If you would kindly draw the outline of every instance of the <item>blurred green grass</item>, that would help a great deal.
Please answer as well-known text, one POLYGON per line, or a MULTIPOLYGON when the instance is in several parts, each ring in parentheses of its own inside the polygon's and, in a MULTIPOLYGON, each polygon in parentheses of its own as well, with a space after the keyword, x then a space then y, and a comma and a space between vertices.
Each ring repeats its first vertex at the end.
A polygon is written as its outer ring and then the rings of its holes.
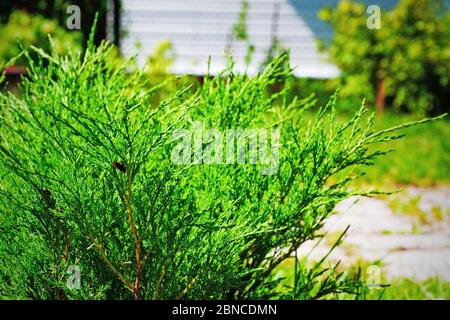
MULTIPOLYGON (((366 168, 367 174, 354 182, 377 187, 386 187, 408 185, 414 185, 424 187, 428 187, 450 183, 450 119, 447 115, 444 119, 408 128, 400 131, 407 136, 399 140, 389 142, 375 147, 387 149, 395 149, 395 151, 379 158, 373 166, 366 168)), ((295 96, 305 98, 314 93, 318 105, 325 105, 337 88, 325 80, 307 79, 295 79, 292 85, 291 99, 295 96)), ((383 114, 375 114, 375 129, 383 129, 403 123, 422 119, 423 115, 411 113, 403 113, 399 111, 393 111, 392 107, 387 106, 383 114)), ((342 97, 339 93, 336 106, 338 120, 349 119, 361 104, 361 100, 356 97, 342 97)), ((314 116, 314 112, 306 116, 312 120, 314 116)))
POLYGON ((441 299, 450 300, 450 283, 436 278, 431 278, 427 280, 419 282, 416 282, 410 279, 404 278, 399 278, 390 282, 390 286, 383 289, 368 290, 366 299, 371 300, 375 299, 390 300, 428 300, 441 299))
MULTIPOLYGON (((379 187, 390 187, 406 185, 413 185, 423 187, 431 187, 439 185, 445 185, 450 183, 450 124, 449 117, 447 116, 443 119, 404 129, 400 132, 406 136, 398 140, 374 146, 374 148, 393 149, 396 150, 377 159, 374 166, 364 168, 367 174, 356 180, 356 184, 368 185, 379 187)), ((382 129, 397 125, 402 123, 421 119, 417 116, 404 114, 399 114, 387 112, 381 115, 376 115, 375 125, 376 129, 382 129)))
MULTIPOLYGON (((404 277, 400 277, 392 279, 387 279, 384 274, 381 274, 381 283, 384 287, 375 287, 366 289, 357 299, 372 300, 430 300, 439 299, 450 300, 450 282, 436 277, 421 281, 417 281, 404 277)), ((277 288, 281 292, 285 291, 285 286, 292 286, 294 281, 294 275, 293 271, 294 265, 294 258, 286 260, 275 269, 273 273, 275 277, 279 277, 283 278, 281 285, 277 288)), ((362 281, 364 282, 367 276, 364 270, 367 270, 367 267, 374 264, 379 266, 383 262, 377 261, 371 263, 361 260, 352 267, 347 270, 349 275, 354 275, 360 268, 362 271, 362 281)), ((339 299, 343 300, 352 299, 356 297, 346 294, 338 294, 338 296, 334 295, 327 296, 327 299, 339 299)))

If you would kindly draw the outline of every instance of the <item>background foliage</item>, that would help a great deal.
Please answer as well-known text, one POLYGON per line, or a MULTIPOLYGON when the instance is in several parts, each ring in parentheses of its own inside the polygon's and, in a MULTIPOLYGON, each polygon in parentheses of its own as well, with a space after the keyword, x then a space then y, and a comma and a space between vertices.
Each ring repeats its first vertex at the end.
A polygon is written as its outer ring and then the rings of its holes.
MULTIPOLYGON (((69 6, 76 5, 80 7, 82 11, 81 22, 81 31, 83 38, 80 45, 84 45, 89 36, 94 18, 97 13, 99 15, 97 20, 98 26, 94 39, 97 44, 106 37, 105 33, 106 17, 106 0, 15 0, 13 1, 0 1, 0 23, 6 24, 9 20, 14 11, 25 11, 34 16, 40 15, 39 16, 56 21, 60 26, 65 27, 67 17, 69 16, 66 11, 69 6)), ((38 45, 43 47, 47 42, 43 42, 38 45)), ((75 31, 71 31, 70 33, 77 32, 75 31)))
POLYGON ((367 18, 365 5, 347 0, 343 0, 334 8, 324 9, 319 16, 334 28, 335 34, 329 49, 333 59, 344 73, 337 81, 342 88, 342 96, 347 97, 364 97, 374 104, 377 86, 382 84, 385 88, 386 105, 398 109, 422 113, 427 112, 441 113, 449 110, 450 100, 450 11, 442 2, 425 0, 403 0, 390 12, 381 11, 381 29, 368 29, 366 25, 367 18))
MULTIPOLYGON (((46 19, 39 15, 33 15, 29 14, 24 11, 14 11, 9 18, 8 24, 0 25, 0 32, 2 35, 2 44, 0 47, 0 66, 4 66, 7 62, 16 57, 22 52, 24 48, 28 48, 32 45, 40 47, 47 51, 50 49, 47 35, 51 35, 60 54, 67 54, 69 49, 74 50, 81 49, 82 38, 80 33, 74 32, 67 32, 65 28, 59 26, 55 20, 46 19)), ((14 62, 19 65, 25 65, 27 58, 21 58, 14 62)))

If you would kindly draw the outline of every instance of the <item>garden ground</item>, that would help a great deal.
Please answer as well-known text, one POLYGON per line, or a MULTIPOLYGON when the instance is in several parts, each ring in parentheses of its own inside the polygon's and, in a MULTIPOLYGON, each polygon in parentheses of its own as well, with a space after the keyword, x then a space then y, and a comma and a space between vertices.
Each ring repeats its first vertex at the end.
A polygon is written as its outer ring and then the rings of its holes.
MULTIPOLYGON (((340 261, 345 270, 359 265, 364 273, 370 265, 375 265, 380 272, 381 284, 391 284, 383 293, 385 299, 431 299, 450 298, 450 187, 442 186, 435 188, 406 187, 403 191, 391 196, 374 198, 356 197, 345 200, 336 207, 336 215, 329 218, 324 228, 325 237, 318 243, 311 241, 304 244, 297 251, 298 257, 307 257, 312 260, 318 260, 323 257, 345 229, 350 226, 343 243, 332 251, 329 257, 330 264, 340 261)), ((278 276, 290 278, 284 267, 278 269, 278 276)), ((367 297, 379 298, 379 291, 373 290, 367 297)))

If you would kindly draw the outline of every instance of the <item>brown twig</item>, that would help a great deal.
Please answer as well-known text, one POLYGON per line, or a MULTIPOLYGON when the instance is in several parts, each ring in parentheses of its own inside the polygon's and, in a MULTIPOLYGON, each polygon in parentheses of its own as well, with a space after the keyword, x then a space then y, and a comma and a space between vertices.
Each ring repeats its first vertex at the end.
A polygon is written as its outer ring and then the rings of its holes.
POLYGON ((166 272, 166 261, 164 261, 162 267, 161 273, 158 280, 156 285, 155 290, 153 297, 154 300, 159 300, 160 298, 160 294, 161 286, 165 276, 166 272))
POLYGON ((126 210, 131 231, 133 235, 135 242, 135 248, 136 270, 136 274, 134 288, 133 292, 134 294, 134 298, 137 300, 141 299, 141 277, 143 269, 142 259, 141 254, 141 243, 133 217, 131 205, 131 196, 132 180, 132 176, 130 172, 128 172, 128 184, 127 191, 125 196, 126 210))
POLYGON ((91 240, 99 252, 101 256, 104 261, 112 271, 124 285, 130 289, 130 291, 134 292, 134 287, 132 283, 126 279, 124 275, 121 274, 107 256, 104 247, 99 243, 91 236, 87 237, 91 240))
POLYGON ((198 277, 197 275, 188 285, 176 299, 177 300, 179 300, 183 298, 189 291, 194 285, 198 277))

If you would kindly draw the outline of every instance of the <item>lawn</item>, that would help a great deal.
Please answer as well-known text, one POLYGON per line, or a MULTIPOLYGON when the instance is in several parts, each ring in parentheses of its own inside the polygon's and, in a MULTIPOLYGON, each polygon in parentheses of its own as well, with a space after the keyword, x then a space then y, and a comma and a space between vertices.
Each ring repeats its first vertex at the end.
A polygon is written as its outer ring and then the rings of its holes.
MULTIPOLYGON (((382 273, 381 278, 381 286, 377 286, 369 287, 360 293, 357 299, 374 300, 419 300, 450 299, 450 282, 438 278, 432 277, 423 281, 419 281, 402 277, 388 280, 382 273)), ((281 293, 294 283, 294 276, 292 270, 295 260, 292 258, 283 262, 273 273, 276 278, 284 278, 278 288, 281 293)), ((347 273, 353 277, 359 269, 361 273, 361 279, 365 282, 367 276, 364 270, 367 270, 368 262, 361 262, 357 267, 348 269, 347 273)), ((347 294, 334 294, 326 298, 349 299, 355 299, 355 297, 347 294)))
MULTIPOLYGON (((450 182, 450 141, 448 138, 450 135, 450 122, 447 115, 444 119, 439 120, 401 130, 400 133, 406 135, 401 139, 380 144, 371 148, 379 148, 392 149, 392 152, 375 160, 375 165, 356 170, 359 172, 364 171, 367 173, 354 182, 358 185, 367 185, 376 187, 385 190, 389 188, 401 187, 407 185, 411 185, 423 187, 434 187, 440 185, 448 185, 450 182)), ((419 117, 405 114, 399 114, 391 112, 387 112, 382 115, 377 114, 375 117, 375 125, 376 129, 383 129, 403 123, 419 119, 419 117)))
MULTIPOLYGON (((375 165, 371 166, 361 181, 373 185, 402 185, 409 184, 426 187, 450 183, 450 140, 448 139, 450 135, 450 123, 447 117, 442 120, 436 121, 419 126, 415 126, 401 131, 406 135, 403 139, 395 141, 389 143, 389 148, 395 149, 395 151, 387 155, 376 160, 375 165)), ((376 125, 379 129, 401 123, 418 119, 409 115, 402 115, 387 113, 385 115, 377 116, 376 125)))

